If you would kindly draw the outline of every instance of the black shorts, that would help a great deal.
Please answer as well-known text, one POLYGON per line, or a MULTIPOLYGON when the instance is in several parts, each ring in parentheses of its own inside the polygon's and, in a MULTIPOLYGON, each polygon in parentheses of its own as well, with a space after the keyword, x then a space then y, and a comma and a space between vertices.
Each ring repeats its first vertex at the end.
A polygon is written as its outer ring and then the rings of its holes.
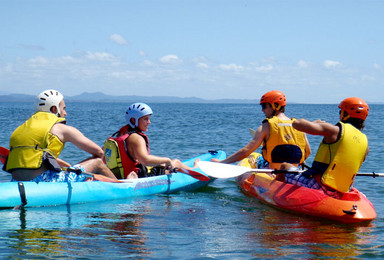
POLYGON ((146 166, 140 164, 137 166, 139 169, 139 170, 137 174, 139 178, 143 178, 148 177, 157 176, 166 174, 165 169, 165 167, 161 166, 156 166, 152 167, 150 171, 148 169, 146 166))

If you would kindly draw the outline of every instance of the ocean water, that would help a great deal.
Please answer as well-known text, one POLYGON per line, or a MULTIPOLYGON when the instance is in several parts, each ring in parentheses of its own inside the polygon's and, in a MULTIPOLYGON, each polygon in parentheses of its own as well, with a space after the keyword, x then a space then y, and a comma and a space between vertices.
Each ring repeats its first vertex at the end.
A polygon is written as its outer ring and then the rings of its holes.
MULTIPOLYGON (((384 200, 384 178, 356 177, 355 186, 369 198, 376 208, 378 215, 377 219, 367 224, 345 225, 279 211, 241 193, 233 179, 220 179, 198 191, 77 205, 39 208, 28 208, 24 210, 0 210, 0 258, 24 259, 79 258, 86 259, 105 258, 166 259, 170 258, 181 259, 259 259, 355 259, 384 257, 384 200)), ((150 104, 154 112, 148 133, 152 154, 182 159, 187 159, 210 150, 221 149, 231 154, 246 144, 250 139, 249 128, 256 128, 264 118, 259 105, 243 104, 156 104, 150 104)), ((129 104, 119 103, 67 103, 68 124, 74 126, 99 145, 103 145, 104 140, 124 124, 124 112, 129 104)), ((384 151, 383 130, 380 119, 384 116, 383 105, 372 105, 364 131, 369 138, 370 153, 360 172, 383 172, 384 151)), ((0 125, 2 130, 0 145, 7 147, 9 138, 13 130, 32 114, 33 103, 0 103, 0 125)), ((288 104, 286 115, 311 120, 320 119, 336 123, 338 119, 337 105, 288 104)), ((87 154, 68 144, 60 157, 74 164, 86 158, 87 154)), ((313 152, 307 162, 311 164, 321 138, 314 136, 308 136, 313 152)), ((9 173, 1 171, 0 182, 7 182, 10 178, 9 173)))

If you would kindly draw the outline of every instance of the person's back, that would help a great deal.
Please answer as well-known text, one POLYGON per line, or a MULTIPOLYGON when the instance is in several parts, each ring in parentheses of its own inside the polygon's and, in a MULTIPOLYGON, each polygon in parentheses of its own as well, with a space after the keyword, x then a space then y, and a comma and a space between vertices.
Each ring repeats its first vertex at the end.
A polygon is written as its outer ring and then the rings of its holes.
POLYGON ((264 119, 262 124, 258 127, 252 140, 245 146, 234 154, 222 161, 212 160, 213 161, 225 163, 233 163, 241 160, 247 157, 260 146, 262 145, 262 156, 257 164, 259 168, 267 168, 278 169, 282 163, 288 161, 295 164, 303 163, 310 153, 310 146, 304 133, 295 130, 292 126, 293 119, 288 118, 285 114, 286 98, 283 92, 274 90, 266 93, 260 98, 260 104, 265 115, 266 119, 264 119))
POLYGON ((262 153, 263 157, 269 164, 269 168, 274 169, 279 169, 281 164, 281 163, 288 162, 297 165, 304 162, 304 161, 308 156, 308 148, 306 148, 307 141, 305 134, 301 132, 294 129, 292 125, 295 119, 287 118, 283 112, 278 115, 268 119, 266 119, 269 125, 269 135, 267 139, 263 142, 262 153))
MULTIPOLYGON (((352 97, 345 99, 339 104, 340 112, 340 122, 335 125, 318 120, 313 122, 310 122, 304 119, 296 120, 293 125, 297 129, 313 135, 320 135, 325 136, 320 144, 311 168, 299 175, 289 174, 285 174, 285 181, 289 183, 294 183, 298 185, 316 189, 322 189, 326 192, 332 195, 340 195, 339 193, 348 192, 353 183, 356 174, 364 161, 369 150, 367 136, 360 131, 364 128, 364 121, 368 115, 369 109, 368 105, 361 99, 352 97)), ((292 170, 292 166, 288 164, 280 168, 287 170, 292 170)))

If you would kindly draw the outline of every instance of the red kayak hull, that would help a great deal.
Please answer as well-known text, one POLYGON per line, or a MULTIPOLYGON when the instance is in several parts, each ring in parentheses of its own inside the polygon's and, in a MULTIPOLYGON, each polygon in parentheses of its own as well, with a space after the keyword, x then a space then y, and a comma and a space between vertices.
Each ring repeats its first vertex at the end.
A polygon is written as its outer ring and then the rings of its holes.
POLYGON ((339 199, 334 198, 327 195, 321 190, 310 189, 278 181, 268 174, 264 173, 245 173, 237 178, 238 185, 240 186, 244 193, 257 198, 263 202, 286 211, 332 220, 344 223, 352 223, 367 222, 375 219, 377 215, 374 207, 364 194, 353 188, 350 192, 346 193, 339 199))

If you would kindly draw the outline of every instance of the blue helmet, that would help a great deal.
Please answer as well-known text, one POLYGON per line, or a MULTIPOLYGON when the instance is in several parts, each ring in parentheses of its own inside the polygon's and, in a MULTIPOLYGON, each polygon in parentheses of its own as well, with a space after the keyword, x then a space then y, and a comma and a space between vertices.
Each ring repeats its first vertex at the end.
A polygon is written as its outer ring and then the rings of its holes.
POLYGON ((128 124, 132 127, 134 128, 138 127, 138 122, 141 117, 148 115, 152 115, 152 111, 150 107, 147 104, 143 103, 134 103, 126 110, 125 119, 128 124), (131 122, 131 118, 135 118, 135 124, 134 126, 131 122))

